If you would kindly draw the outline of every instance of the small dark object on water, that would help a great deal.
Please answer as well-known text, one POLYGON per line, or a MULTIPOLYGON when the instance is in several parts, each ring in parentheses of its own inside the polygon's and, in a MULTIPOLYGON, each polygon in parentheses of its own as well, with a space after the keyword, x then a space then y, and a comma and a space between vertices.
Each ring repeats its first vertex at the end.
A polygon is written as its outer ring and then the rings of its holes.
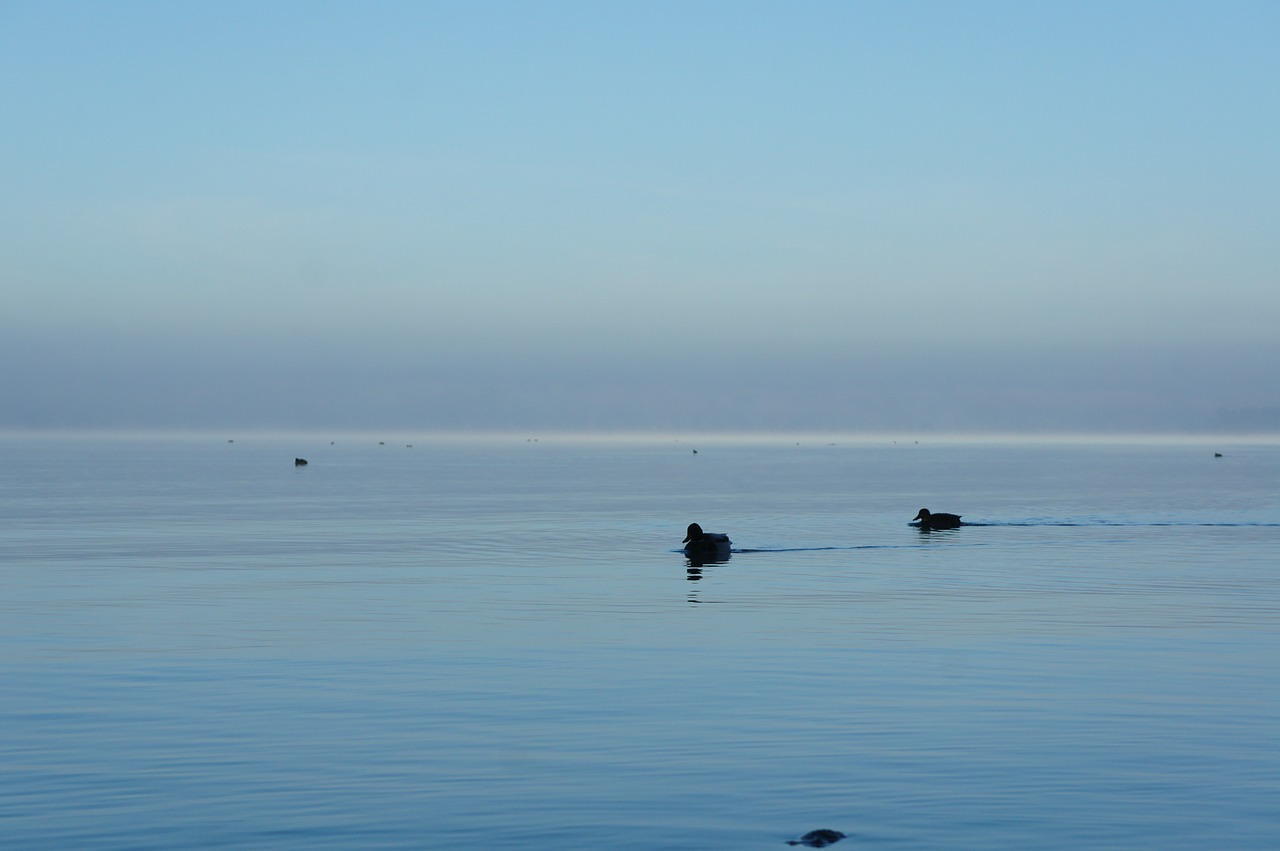
POLYGON ((695 449, 693 449, 692 452, 692 454, 698 454, 698 451, 695 449))
POLYGON ((730 552, 731 542, 728 536, 722 533, 705 533, 699 524, 693 523, 687 527, 687 534, 683 541, 684 547, 684 552, 687 556, 711 559, 718 558, 727 558, 730 552))
POLYGON ((300 458, 295 458, 295 466, 305 466, 309 463, 306 459, 300 458))
POLYGON ((787 844, 793 846, 801 845, 814 848, 822 848, 835 843, 847 836, 843 832, 827 829, 816 829, 805 834, 797 840, 788 840, 787 844))
POLYGON ((956 528, 962 525, 959 515, 944 513, 931 513, 928 509, 922 508, 911 523, 916 524, 922 529, 949 529, 956 528))
POLYGON ((1214 455, 1215 458, 1219 458, 1223 457, 1222 453, 1219 452, 1215 452, 1214 455))

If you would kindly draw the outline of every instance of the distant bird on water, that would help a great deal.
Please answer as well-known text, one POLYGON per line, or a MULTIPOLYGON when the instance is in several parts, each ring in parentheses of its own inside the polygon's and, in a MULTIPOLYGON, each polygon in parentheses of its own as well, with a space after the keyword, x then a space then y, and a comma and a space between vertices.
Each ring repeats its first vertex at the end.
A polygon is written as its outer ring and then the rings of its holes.
POLYGON ((927 508, 922 508, 911 523, 922 529, 949 529, 956 528, 962 525, 960 515, 945 513, 931 513, 927 508))
POLYGON ((729 554, 731 542, 727 534, 717 533, 705 533, 699 524, 693 523, 687 527, 687 534, 684 540, 684 552, 687 556, 696 557, 711 557, 729 554))
POLYGON ((846 834, 840 831, 828 829, 819 829, 808 832, 797 840, 788 840, 786 844, 793 846, 801 846, 816 848, 824 848, 845 838, 846 834))
POLYGON ((295 457, 295 466, 306 466, 308 463, 307 459, 295 457))

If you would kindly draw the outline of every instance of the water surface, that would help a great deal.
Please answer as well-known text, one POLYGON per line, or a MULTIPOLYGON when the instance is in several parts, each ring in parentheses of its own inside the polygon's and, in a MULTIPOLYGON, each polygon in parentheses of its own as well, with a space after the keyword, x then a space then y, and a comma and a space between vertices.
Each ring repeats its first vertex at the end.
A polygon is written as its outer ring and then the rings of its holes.
POLYGON ((770 849, 819 826, 849 834, 836 848, 1280 848, 1280 448, 1266 444, 1230 446, 1111 444, 1000 444, 485 441, 326 439, 100 439, 61 437, 0 439, 0 678, 0 842, 13 848, 164 847, 770 849), (685 525, 730 533, 736 552, 724 564, 692 565, 678 552, 685 525), (924 534, 906 525, 920 507, 960 513, 975 526, 924 534))

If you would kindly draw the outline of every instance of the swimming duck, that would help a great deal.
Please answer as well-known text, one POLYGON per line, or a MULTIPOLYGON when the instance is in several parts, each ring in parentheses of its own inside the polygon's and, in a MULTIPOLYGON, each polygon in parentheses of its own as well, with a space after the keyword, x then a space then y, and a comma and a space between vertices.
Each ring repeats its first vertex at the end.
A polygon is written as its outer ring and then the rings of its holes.
POLYGON ((801 845, 814 848, 823 848, 835 843, 846 837, 842 831, 827 829, 819 829, 808 832, 797 840, 788 840, 787 844, 793 846, 801 845))
POLYGON ((720 533, 705 533, 699 524, 693 523, 687 527, 687 534, 683 542, 685 554, 689 556, 713 556, 719 554, 728 555, 731 542, 727 535, 720 533))
POLYGON ((922 529, 949 529, 956 528, 962 525, 960 515, 945 513, 931 513, 927 508, 922 508, 913 520, 911 525, 917 525, 922 529))

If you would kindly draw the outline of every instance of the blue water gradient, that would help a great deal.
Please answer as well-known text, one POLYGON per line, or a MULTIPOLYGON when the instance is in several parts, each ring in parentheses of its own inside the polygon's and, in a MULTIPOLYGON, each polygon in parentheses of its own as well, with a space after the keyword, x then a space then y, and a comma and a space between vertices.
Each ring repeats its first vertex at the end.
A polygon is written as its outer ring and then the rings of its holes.
POLYGON ((849 834, 836 848, 1277 848, 1280 837, 1280 448, 1238 445, 1219 460, 1201 446, 1081 445, 954 446, 727 444, 555 442, 318 439, 136 440, 0 439, 0 577, 0 839, 7 848, 85 847, 773 849, 819 826, 849 834), (691 521, 734 538, 731 559, 694 568, 678 549, 691 521), (922 505, 971 517, 978 525, 927 534, 905 525, 922 505))

